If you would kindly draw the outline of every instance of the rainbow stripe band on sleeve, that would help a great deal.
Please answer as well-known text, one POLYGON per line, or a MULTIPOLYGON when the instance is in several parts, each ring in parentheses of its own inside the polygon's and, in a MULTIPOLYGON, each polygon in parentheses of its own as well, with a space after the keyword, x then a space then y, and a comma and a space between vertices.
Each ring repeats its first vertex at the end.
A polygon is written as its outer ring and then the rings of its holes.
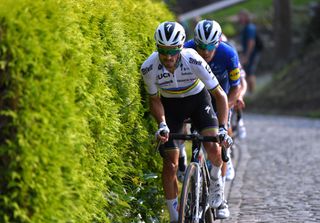
POLYGON ((213 88, 209 90, 213 95, 214 93, 217 89, 222 90, 223 90, 221 86, 219 84, 217 85, 213 88))
POLYGON ((163 89, 162 89, 163 91, 168 93, 171 94, 183 94, 191 90, 197 86, 200 80, 198 78, 194 83, 188 86, 181 87, 177 88, 163 89))

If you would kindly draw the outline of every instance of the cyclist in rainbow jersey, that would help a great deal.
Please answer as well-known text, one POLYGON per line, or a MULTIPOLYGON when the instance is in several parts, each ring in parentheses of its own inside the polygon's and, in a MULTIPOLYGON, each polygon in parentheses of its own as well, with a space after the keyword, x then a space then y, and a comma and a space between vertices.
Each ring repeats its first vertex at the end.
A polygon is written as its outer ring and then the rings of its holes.
MULTIPOLYGON (((183 46, 185 39, 185 32, 182 26, 176 22, 163 22, 157 28, 155 32, 155 38, 157 46, 157 52, 153 52, 145 61, 141 67, 141 72, 148 94, 149 92, 150 111, 159 125, 159 129, 156 133, 156 137, 165 144, 160 148, 160 153, 163 158, 163 166, 162 175, 164 192, 170 216, 170 222, 178 222, 178 184, 176 173, 178 168, 179 150, 177 142, 169 138, 169 132, 178 133, 182 133, 184 119, 191 118, 195 127, 200 134, 210 136, 219 136, 225 146, 232 144, 232 139, 228 135, 226 129, 228 118, 228 107, 227 96, 220 86, 218 81, 208 65, 200 55, 194 49, 185 49, 183 46), (213 95, 217 103, 217 116, 212 107, 209 92, 213 95), (159 133, 165 132, 164 136, 159 133)), ((220 206, 222 202, 222 185, 221 168, 222 162, 221 155, 221 148, 218 143, 208 142, 203 144, 213 167, 210 172, 212 179, 209 194, 209 203, 212 208, 216 208, 220 206)))

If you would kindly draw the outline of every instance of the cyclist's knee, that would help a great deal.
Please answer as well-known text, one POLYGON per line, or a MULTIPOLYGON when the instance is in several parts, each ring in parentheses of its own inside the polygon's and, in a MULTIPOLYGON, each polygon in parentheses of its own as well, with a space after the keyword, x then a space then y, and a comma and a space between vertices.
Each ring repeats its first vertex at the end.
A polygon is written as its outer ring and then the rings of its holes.
POLYGON ((210 157, 210 155, 214 156, 218 156, 220 153, 220 147, 218 143, 206 143, 205 145, 206 151, 210 157))

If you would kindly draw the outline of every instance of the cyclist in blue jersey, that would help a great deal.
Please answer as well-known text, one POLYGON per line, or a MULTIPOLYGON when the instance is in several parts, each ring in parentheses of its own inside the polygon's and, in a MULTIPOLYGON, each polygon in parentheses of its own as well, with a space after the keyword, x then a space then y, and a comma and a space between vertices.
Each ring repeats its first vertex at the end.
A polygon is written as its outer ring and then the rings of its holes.
MULTIPOLYGON (((239 61, 240 75, 240 88, 238 98, 236 103, 232 109, 230 121, 229 131, 229 135, 234 136, 233 127, 237 128, 236 129, 237 136, 241 139, 245 138, 246 136, 246 129, 244 125, 243 116, 243 110, 245 106, 244 97, 245 94, 247 89, 246 74, 239 61)), ((233 165, 233 164, 230 159, 227 163, 226 175, 226 180, 229 181, 233 180, 233 179, 235 175, 235 171, 233 165)), ((225 42, 236 50, 235 46, 228 41, 227 37, 223 34, 222 33, 221 40, 221 41, 225 42)), ((228 156, 231 157, 231 150, 232 149, 228 150, 228 156)))
MULTIPOLYGON (((244 124, 243 115, 243 110, 245 107, 244 97, 246 93, 247 89, 246 73, 241 64, 239 64, 240 72, 240 93, 239 93, 237 101, 233 108, 232 117, 234 116, 236 118, 231 118, 234 122, 231 127, 232 127, 231 130, 230 135, 233 135, 233 127, 235 127, 237 133, 236 134, 240 139, 244 139, 246 136, 246 129, 244 124)), ((226 180, 232 180, 234 177, 234 170, 232 164, 232 162, 227 162, 227 167, 226 180)), ((235 49, 236 49, 234 45, 228 41, 227 37, 223 34, 222 35, 221 41, 225 42, 231 46, 235 49)))
MULTIPOLYGON (((186 37, 184 28, 178 22, 163 22, 157 28, 154 35, 157 47, 157 52, 153 52, 144 62, 141 67, 141 72, 146 88, 146 90, 149 95, 150 111, 156 120, 159 126, 156 136, 163 144, 160 149, 160 153, 163 158, 162 180, 165 197, 170 216, 170 222, 178 222, 178 183, 176 175, 178 167, 179 153, 179 149, 176 141, 169 138, 169 132, 178 133, 182 133, 184 119, 191 118, 196 129, 201 135, 210 136, 218 136, 222 140, 222 144, 227 147, 232 144, 232 139, 227 135, 226 127, 228 120, 228 105, 227 96, 219 84, 217 79, 204 59, 194 49, 187 49, 183 47, 186 37), (213 109, 209 92, 217 102, 217 115, 213 109)), ((208 200, 210 207, 217 208, 221 205, 223 194, 221 171, 222 160, 221 157, 221 148, 218 143, 206 142, 204 146, 212 165, 210 172, 211 179, 208 200)))
POLYGON ((245 107, 244 96, 247 90, 246 73, 244 69, 241 69, 240 73, 241 81, 241 88, 240 92, 236 105, 234 106, 234 110, 236 114, 236 121, 235 125, 237 133, 236 136, 240 138, 238 139, 242 139, 246 138, 247 132, 246 133, 246 128, 244 124, 243 111, 245 107))
MULTIPOLYGON (((216 21, 210 20, 203 20, 198 22, 194 30, 194 39, 187 41, 184 46, 187 48, 192 48, 196 50, 204 59, 209 65, 211 69, 217 78, 221 86, 226 93, 228 97, 229 116, 228 127, 226 125, 226 131, 230 125, 231 109, 237 101, 240 88, 240 76, 239 61, 238 56, 235 50, 229 45, 221 41, 222 31, 220 25, 216 21)), ((222 218, 227 218, 230 214, 225 199, 219 207, 217 211, 217 217, 222 218)), ((223 182, 223 188, 224 186, 226 170, 226 165, 224 162, 222 170, 223 182)), ((212 102, 214 109, 216 106, 216 100, 212 97, 212 102)), ((184 146, 185 145, 180 144, 182 151, 184 146)))

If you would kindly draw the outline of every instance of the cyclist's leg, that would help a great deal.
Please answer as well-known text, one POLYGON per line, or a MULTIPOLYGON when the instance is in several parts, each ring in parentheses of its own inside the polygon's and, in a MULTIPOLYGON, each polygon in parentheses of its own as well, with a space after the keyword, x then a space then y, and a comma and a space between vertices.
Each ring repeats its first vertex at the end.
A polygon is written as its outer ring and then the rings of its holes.
POLYGON ((177 149, 172 149, 164 151, 163 160, 163 164, 162 179, 164 192, 166 201, 170 216, 170 221, 177 221, 178 217, 178 183, 176 178, 176 174, 178 163, 179 150, 177 149))
MULTIPOLYGON (((216 136, 218 133, 218 121, 214 111, 212 107, 210 95, 207 91, 203 91, 198 99, 199 106, 197 110, 193 114, 191 118, 195 127, 202 135, 211 136, 216 136), (208 111, 208 105, 210 108, 208 111)), ((210 173, 212 180, 210 184, 210 189, 209 202, 211 207, 215 208, 219 207, 222 201, 222 190, 221 167, 222 163, 221 154, 221 149, 218 143, 210 142, 203 143, 206 150, 208 158, 211 161, 212 165, 210 173)))
MULTIPOLYGON (((220 219, 224 219, 229 217, 230 216, 230 212, 228 207, 227 202, 225 195, 225 183, 227 179, 227 173, 229 178, 230 178, 230 174, 234 174, 233 166, 232 163, 231 156, 229 156, 229 160, 227 163, 225 162, 224 161, 221 169, 222 171, 222 185, 223 190, 222 197, 222 201, 221 205, 217 208, 216 215, 217 218, 220 219), (233 173, 230 173, 230 171, 233 171, 233 173), (230 169, 231 167, 232 169, 232 170, 230 169), (230 165, 232 166, 229 166, 230 165)), ((228 150, 230 150, 229 148, 228 150)))
MULTIPOLYGON (((223 162, 222 171, 223 183, 225 183, 225 180, 231 180, 234 178, 235 174, 235 173, 232 162, 231 157, 231 147, 229 148, 227 148, 227 154, 229 158, 229 160, 227 163, 223 162)), ((232 137, 233 137, 233 134, 231 122, 231 118, 234 111, 235 110, 231 109, 229 110, 228 125, 228 135, 232 137)))
MULTIPOLYGON (((176 173, 178 169, 179 149, 175 141, 169 139, 160 149, 161 156, 163 157, 163 164, 162 179, 165 197, 169 211, 170 215, 170 221, 178 221, 178 183, 176 173)), ((186 109, 185 108, 188 104, 187 100, 178 99, 172 98, 162 98, 162 102, 165 110, 166 117, 166 121, 169 128, 172 133, 182 133, 183 123, 186 115, 185 114, 186 109)))
POLYGON ((221 169, 221 173, 223 185, 224 188, 224 184, 226 180, 227 168, 227 163, 223 162, 222 165, 221 169))
POLYGON ((237 128, 238 132, 238 136, 241 140, 242 139, 246 138, 246 129, 244 125, 243 113, 242 109, 238 109, 238 114, 237 123, 238 127, 237 128))
MULTIPOLYGON (((224 161, 222 164, 221 171, 223 183, 223 185, 226 177, 227 168, 227 165, 224 161)), ((232 112, 233 111, 229 110, 228 123, 228 135, 231 136, 232 136, 232 129, 230 128, 231 118, 232 112)))
MULTIPOLYGON (((204 143, 204 146, 206 150, 208 157, 212 164, 210 172, 210 176, 211 180, 210 182, 209 197, 209 204, 212 208, 216 208, 220 206, 222 202, 223 198, 223 187, 221 171, 222 164, 221 153, 221 149, 219 144, 217 143, 204 143)), ((217 134, 217 130, 211 130, 208 129, 201 131, 201 134, 209 136, 214 136, 217 134)))
MULTIPOLYGON (((216 136, 218 133, 218 120, 211 103, 211 97, 208 91, 202 91, 199 95, 197 102, 198 104, 197 109, 193 112, 191 117, 193 126, 200 134, 207 136, 216 136), (210 107, 210 109, 207 108, 210 107)), ((204 142, 203 144, 206 150, 209 159, 213 165, 221 167, 222 163, 221 155, 221 151, 220 147, 218 143, 210 142, 204 142)))
MULTIPOLYGON (((222 219, 228 218, 230 215, 230 214, 227 203, 226 204, 225 191, 225 183, 227 178, 230 179, 234 177, 234 171, 232 163, 231 157, 232 156, 228 155, 229 159, 229 161, 227 162, 223 162, 221 170, 222 172, 222 184, 223 189, 222 200, 223 200, 221 204, 218 208, 216 212, 216 214, 217 218, 222 219)), ((231 123, 231 119, 233 111, 231 108, 229 112, 228 123, 228 135, 231 136, 233 135, 231 123)), ((231 151, 231 148, 229 148, 228 147, 227 152, 229 155, 231 151)))
MULTIPOLYGON (((179 162, 177 176, 179 181, 182 182, 183 182, 184 176, 186 170, 187 164, 187 155, 184 141, 183 140, 179 140, 177 143, 179 148, 180 153, 179 154, 179 162)), ((183 129, 183 133, 186 134, 187 134, 186 122, 185 124, 184 122, 183 129)))

